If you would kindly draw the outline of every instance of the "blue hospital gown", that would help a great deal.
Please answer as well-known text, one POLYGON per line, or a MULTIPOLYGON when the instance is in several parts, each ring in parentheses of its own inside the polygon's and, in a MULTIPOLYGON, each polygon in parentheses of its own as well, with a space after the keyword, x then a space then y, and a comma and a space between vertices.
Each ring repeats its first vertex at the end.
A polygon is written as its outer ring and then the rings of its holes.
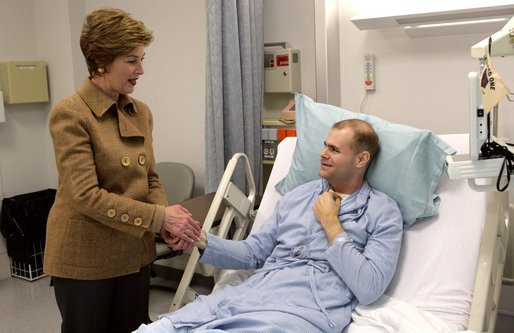
POLYGON ((279 200, 273 214, 263 225, 259 232, 251 235, 244 241, 231 241, 209 234, 207 247, 200 260, 224 269, 256 269, 249 279, 237 286, 228 286, 207 296, 201 296, 177 311, 159 316, 158 322, 140 326, 140 332, 337 332, 341 332, 351 321, 351 313, 357 303, 370 304, 382 295, 393 277, 399 254, 402 236, 402 217, 396 202, 383 193, 373 189, 366 183, 342 203, 339 216, 345 231, 338 235, 330 247, 323 229, 313 214, 312 207, 318 196, 329 189, 328 181, 320 179, 298 187, 279 200))

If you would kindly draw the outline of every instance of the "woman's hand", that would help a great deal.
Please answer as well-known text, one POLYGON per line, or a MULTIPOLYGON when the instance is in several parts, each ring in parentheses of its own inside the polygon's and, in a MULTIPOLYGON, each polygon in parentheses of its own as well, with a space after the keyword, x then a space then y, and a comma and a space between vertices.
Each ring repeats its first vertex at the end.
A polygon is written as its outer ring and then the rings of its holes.
POLYGON ((189 211, 185 208, 179 205, 165 207, 165 213, 163 225, 160 232, 164 240, 170 245, 177 250, 189 248, 195 242, 199 241, 201 231, 199 222, 193 219, 189 211))

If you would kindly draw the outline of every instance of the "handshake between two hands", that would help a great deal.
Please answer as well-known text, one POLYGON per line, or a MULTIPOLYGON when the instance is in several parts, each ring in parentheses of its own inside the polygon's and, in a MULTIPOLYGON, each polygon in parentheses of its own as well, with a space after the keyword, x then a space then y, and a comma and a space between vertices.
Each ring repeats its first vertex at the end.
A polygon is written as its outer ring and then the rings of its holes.
POLYGON ((207 242, 206 234, 201 230, 199 222, 193 219, 191 213, 185 208, 179 205, 173 205, 165 208, 165 212, 164 221, 160 233, 167 244, 175 250, 184 250, 188 249, 192 246, 196 246, 201 249, 205 249, 207 242))

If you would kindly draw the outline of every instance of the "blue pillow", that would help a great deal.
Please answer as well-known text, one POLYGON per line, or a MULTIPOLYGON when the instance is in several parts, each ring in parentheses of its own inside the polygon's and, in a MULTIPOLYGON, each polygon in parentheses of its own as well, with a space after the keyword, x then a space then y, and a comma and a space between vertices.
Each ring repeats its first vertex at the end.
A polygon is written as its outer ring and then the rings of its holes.
POLYGON ((355 118, 364 120, 371 124, 379 136, 380 150, 368 171, 367 180, 371 186, 387 194, 397 202, 402 213, 405 226, 409 226, 420 220, 437 214, 440 199, 435 192, 442 174, 445 170, 446 156, 457 153, 452 147, 428 130, 422 130, 399 124, 389 122, 374 116, 351 112, 338 107, 314 102, 311 98, 297 92, 295 97, 297 141, 293 155, 291 167, 286 177, 277 183, 276 188, 280 193, 284 194, 299 185, 318 178, 320 163, 320 153, 323 148, 323 144, 332 125, 339 120, 355 118))

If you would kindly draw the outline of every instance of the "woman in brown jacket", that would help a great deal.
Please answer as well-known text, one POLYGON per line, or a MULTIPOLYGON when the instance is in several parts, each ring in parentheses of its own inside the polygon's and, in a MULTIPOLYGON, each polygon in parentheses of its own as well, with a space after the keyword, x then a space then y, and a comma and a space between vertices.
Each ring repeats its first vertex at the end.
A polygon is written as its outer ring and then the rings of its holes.
POLYGON ((155 170, 155 162, 152 144, 152 115, 146 104, 128 96, 134 89, 138 78, 144 73, 143 66, 144 50, 154 38, 141 21, 137 21, 124 11, 116 9, 99 9, 86 16, 80 40, 90 75, 73 95, 59 102, 53 109, 50 116, 50 131, 54 145, 59 181, 56 198, 48 219, 44 269, 53 279, 57 303, 62 317, 62 332, 130 332, 148 319, 149 287, 149 265, 155 257, 154 233, 160 232, 166 241, 177 249, 185 249, 198 239, 200 232, 199 223, 192 219, 188 211, 179 205, 168 206, 164 191, 155 170))

